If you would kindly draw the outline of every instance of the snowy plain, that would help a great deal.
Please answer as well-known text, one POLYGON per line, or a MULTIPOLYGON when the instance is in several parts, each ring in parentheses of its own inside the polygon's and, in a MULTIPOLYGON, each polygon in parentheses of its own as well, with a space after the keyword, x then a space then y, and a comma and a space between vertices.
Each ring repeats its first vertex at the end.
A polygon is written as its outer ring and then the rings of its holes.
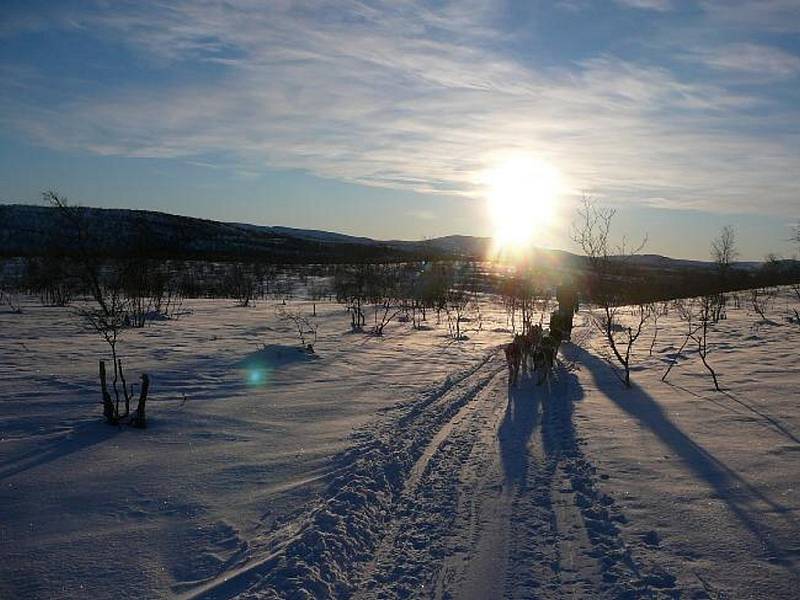
MULTIPOLYGON (((603 349, 584 312, 552 380, 540 386, 526 378, 510 388, 500 346, 510 338, 502 308, 484 305, 482 329, 455 343, 429 313, 427 331, 394 321, 382 338, 348 332, 350 319, 340 304, 317 303, 319 334, 314 357, 299 351, 293 329, 276 317, 274 302, 243 309, 223 300, 190 300, 191 314, 126 332, 121 345, 129 381, 145 370, 153 380, 148 430, 116 429, 102 423, 96 372, 104 342, 83 330, 69 309, 43 307, 28 299, 21 314, 0 311, 0 598, 553 598, 576 597, 794 598, 800 582, 800 413, 799 327, 782 319, 788 296, 776 304, 772 323, 761 323, 744 308, 732 311, 713 331, 711 358, 726 392, 715 392, 699 361, 689 353, 664 384, 659 377, 682 340, 675 313, 662 317, 652 357, 644 340, 634 360, 633 388, 625 391, 602 357, 603 349)), ((291 301, 310 314, 311 302, 291 301)))

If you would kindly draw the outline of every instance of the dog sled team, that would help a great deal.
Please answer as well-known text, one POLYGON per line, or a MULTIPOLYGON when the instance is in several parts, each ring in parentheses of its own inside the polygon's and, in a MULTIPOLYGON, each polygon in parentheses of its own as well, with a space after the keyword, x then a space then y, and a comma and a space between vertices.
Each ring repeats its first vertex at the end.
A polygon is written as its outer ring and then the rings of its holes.
POLYGON ((537 384, 541 384, 550 376, 562 338, 561 332, 552 328, 548 331, 543 329, 541 325, 537 324, 529 328, 526 334, 516 334, 511 342, 504 347, 506 359, 509 371, 509 385, 514 385, 517 381, 521 370, 538 372, 537 384))
POLYGON ((570 339, 574 312, 577 305, 575 293, 571 290, 559 289, 557 294, 559 303, 559 309, 550 315, 550 329, 545 331, 540 323, 530 326, 527 331, 521 334, 515 334, 513 340, 504 346, 505 356, 509 371, 509 385, 516 385, 521 370, 538 372, 537 385, 540 385, 551 376, 561 342, 570 339))

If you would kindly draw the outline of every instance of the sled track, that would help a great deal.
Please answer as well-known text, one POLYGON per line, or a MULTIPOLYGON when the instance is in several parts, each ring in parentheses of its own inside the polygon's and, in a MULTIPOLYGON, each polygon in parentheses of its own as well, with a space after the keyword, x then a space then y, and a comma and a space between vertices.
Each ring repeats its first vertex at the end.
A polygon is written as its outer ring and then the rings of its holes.
POLYGON ((427 461, 431 455, 422 456, 431 441, 465 405, 475 400, 480 390, 505 367, 493 351, 488 353, 473 367, 448 378, 441 384, 410 403, 400 404, 390 409, 394 414, 379 428, 354 433, 355 446, 335 459, 334 471, 338 473, 322 495, 324 499, 296 523, 287 523, 284 528, 286 538, 272 542, 273 552, 265 558, 229 573, 185 595, 185 599, 260 598, 349 598, 353 590, 353 574, 369 564, 395 513, 397 501, 407 486, 413 469, 419 460, 427 461))
POLYGON ((541 388, 526 380, 509 392, 505 375, 497 373, 479 390, 477 402, 467 404, 438 432, 424 454, 434 453, 423 465, 418 481, 411 479, 396 503, 393 520, 357 586, 356 599, 432 598, 478 600, 489 598, 529 599, 534 598, 675 598, 674 577, 657 567, 638 564, 623 540, 617 525, 626 521, 611 498, 598 489, 594 467, 585 459, 571 418, 575 379, 563 371, 558 378, 541 388))
MULTIPOLYGON (((628 520, 617 507, 613 498, 603 492, 597 481, 596 469, 581 451, 582 441, 576 433, 572 412, 578 384, 574 376, 563 371, 549 389, 542 391, 541 443, 534 452, 539 468, 535 480, 539 492, 533 495, 549 512, 550 539, 555 540, 549 551, 553 567, 553 577, 535 583, 543 583, 535 597, 550 598, 679 598, 674 577, 658 565, 645 564, 635 558, 631 548, 625 542, 618 526, 628 520), (544 497, 549 490, 549 498, 544 497)), ((529 500, 521 495, 520 504, 529 500)), ((519 512, 525 514, 521 506, 519 512)))
POLYGON ((359 600, 419 597, 476 600, 486 598, 677 598, 674 578, 658 567, 638 564, 623 539, 617 524, 626 522, 613 500, 599 489, 594 468, 583 455, 571 416, 577 380, 565 371, 544 387, 524 381, 509 392, 504 361, 492 352, 472 367, 411 402, 394 407, 390 417, 378 428, 357 433, 355 446, 336 460, 338 476, 332 480, 319 504, 298 522, 289 523, 271 555, 195 592, 194 598, 354 598, 359 600))

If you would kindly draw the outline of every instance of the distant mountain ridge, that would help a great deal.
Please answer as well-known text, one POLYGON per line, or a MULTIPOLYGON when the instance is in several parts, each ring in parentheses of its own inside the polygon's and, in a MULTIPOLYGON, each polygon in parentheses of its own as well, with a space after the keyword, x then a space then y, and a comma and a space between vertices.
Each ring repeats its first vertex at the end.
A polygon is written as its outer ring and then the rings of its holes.
MULTIPOLYGON (((264 230, 305 239, 372 245, 385 245, 402 249, 412 248, 416 249, 433 248, 457 256, 488 256, 492 242, 491 238, 456 234, 419 241, 393 240, 380 241, 372 238, 319 230, 312 230, 280 226, 269 226, 245 224, 237 224, 243 227, 264 230)), ((640 254, 632 257, 632 263, 645 267, 664 269, 688 268, 701 269, 712 267, 712 262, 688 259, 676 259, 654 254, 640 254)), ((554 256, 572 262, 580 262, 584 257, 567 251, 539 248, 535 248, 534 252, 554 256)), ((743 268, 757 267, 760 262, 743 262, 736 265, 743 268)))
MULTIPOLYGON (((76 207, 77 213, 85 224, 90 242, 90 251, 102 256, 117 257, 140 253, 162 258, 222 260, 261 260, 281 262, 328 262, 340 260, 400 260, 414 258, 414 252, 392 247, 379 241, 368 245, 348 236, 335 240, 323 236, 293 235, 282 229, 234 223, 227 223, 154 211, 76 207)), ((0 205, 0 256, 36 256, 52 254, 74 254, 77 250, 75 229, 58 209, 46 206, 18 205, 0 205)))
MULTIPOLYGON (((299 262, 349 260, 406 260, 414 258, 482 258, 488 255, 491 244, 490 238, 462 235, 452 235, 420 241, 383 240, 319 230, 218 221, 182 216, 156 211, 80 207, 80 213, 87 223, 94 246, 93 251, 111 256, 122 256, 134 252, 144 244, 151 255, 170 258, 239 259, 256 259, 299 262)), ((69 228, 55 207, 13 204, 0 206, 0 256, 31 256, 71 252, 69 228)), ((708 269, 711 262, 667 258, 659 255, 644 254, 633 257, 632 263, 641 267, 661 270, 708 269)), ((585 258, 567 251, 533 248, 531 256, 568 268, 580 268, 585 258)), ((740 267, 753 268, 761 263, 741 263, 740 267)))

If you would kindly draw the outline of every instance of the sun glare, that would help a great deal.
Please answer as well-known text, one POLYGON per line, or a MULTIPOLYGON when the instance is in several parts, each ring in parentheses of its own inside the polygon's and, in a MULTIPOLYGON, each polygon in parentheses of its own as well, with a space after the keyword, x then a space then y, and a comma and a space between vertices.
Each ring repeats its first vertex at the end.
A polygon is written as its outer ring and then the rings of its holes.
POLYGON ((559 172, 552 165, 529 156, 519 155, 505 160, 486 172, 484 180, 489 214, 493 224, 495 251, 499 253, 516 252, 523 250, 533 243, 545 233, 552 223, 556 212, 558 195, 561 183, 559 172))

